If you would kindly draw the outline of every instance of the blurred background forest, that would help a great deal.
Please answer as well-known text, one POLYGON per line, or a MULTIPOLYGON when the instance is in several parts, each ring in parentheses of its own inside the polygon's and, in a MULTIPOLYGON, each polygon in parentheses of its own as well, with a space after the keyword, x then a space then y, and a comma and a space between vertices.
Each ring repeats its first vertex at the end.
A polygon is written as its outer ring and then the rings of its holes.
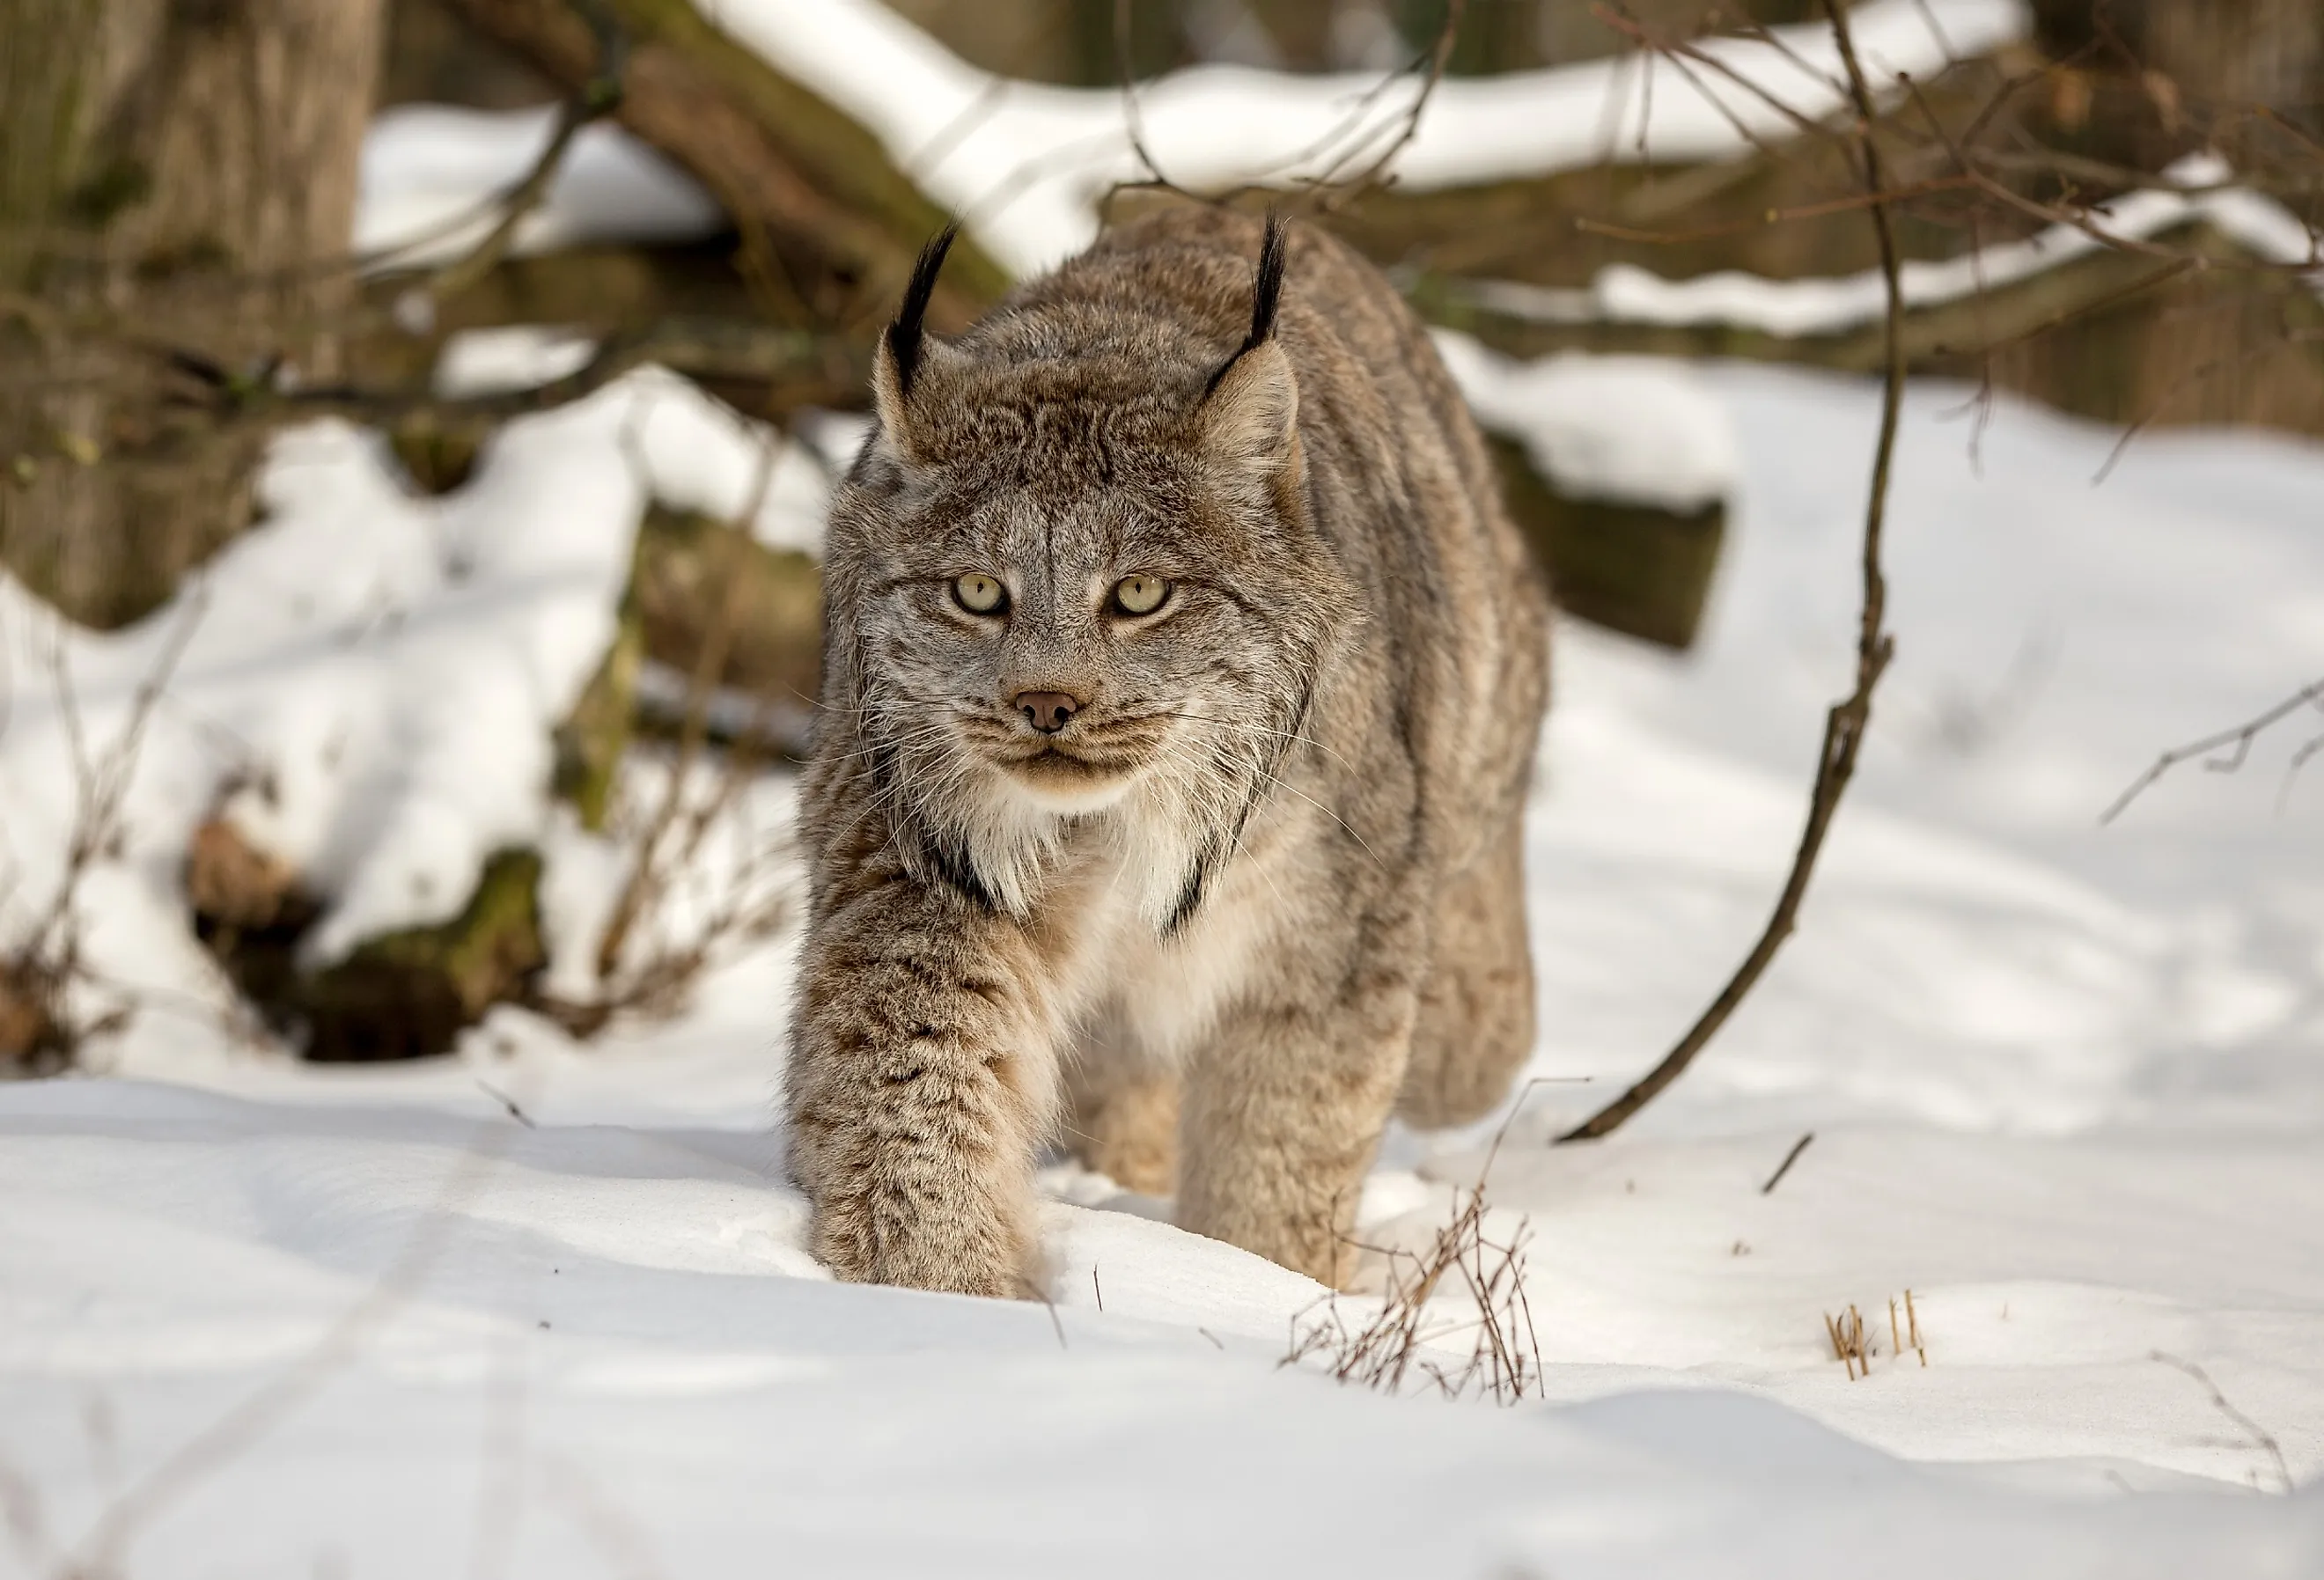
MULTIPOLYGON (((690 0, 0 0, 0 564, 36 603, 95 633, 148 622, 265 514, 267 445, 293 425, 337 416, 383 435, 413 494, 455 494, 499 431, 656 365, 832 463, 843 460, 872 341, 916 250, 963 203, 936 172, 1019 101, 1104 117, 1133 157, 1074 189, 1100 210, 1191 198, 1286 206, 1338 231, 1390 271, 1425 317, 1520 362, 1570 352, 1751 358, 1868 373, 1884 363, 1875 206, 1889 216, 1907 273, 1902 347, 1911 373, 1945 374, 2129 430, 2200 422, 2324 435, 2324 319, 2311 274, 2324 203, 2324 9, 2310 0, 2038 0, 2031 6, 1859 6, 1878 98, 1870 122, 1850 112, 1811 0, 891 0, 894 11, 989 85, 916 148, 866 119, 781 44, 812 8, 690 0), (1344 109, 1308 157, 1213 180, 1143 145, 1140 98, 1226 68, 1339 80, 1344 109), (1510 124, 1577 83, 1601 106, 1548 158, 1490 148, 1403 180, 1404 146, 1462 92, 1510 124), (1657 143, 1655 97, 1692 97, 1700 125, 1657 143), (1869 148, 1888 185, 1868 204, 1859 167, 1869 148), (433 180, 433 218, 391 200, 433 180)), ((647 794, 598 919, 595 983, 546 987, 540 856, 521 842, 492 845, 472 884, 321 952, 310 931, 333 901, 309 852, 264 847, 229 803, 271 787, 271 763, 212 775, 180 839, 179 873, 198 934, 266 1025, 316 1058, 365 1058, 440 1049, 496 1002, 527 1003, 578 1031, 676 991, 700 965, 703 938, 637 958, 632 933, 737 792, 647 794)), ((553 720, 556 793, 589 833, 618 823, 616 781, 632 745, 749 773, 798 750, 817 659, 813 548, 738 529, 767 505, 772 462, 721 508, 653 501, 584 684, 553 720)), ((1678 650, 1692 642, 1720 552, 1719 490, 1662 496, 1546 465, 1526 424, 1472 387, 1522 515, 1576 616, 1678 650)), ((0 943, 0 1063, 53 1068, 122 1012, 88 984, 74 885, 119 844, 127 768, 74 740, 75 791, 0 943)), ((1048 177, 992 160, 936 309, 940 328, 964 326, 1046 243, 1006 226, 1016 193, 1048 177)), ((122 689, 130 756, 161 677, 122 689)), ((60 688, 20 658, 7 682, 21 698, 60 688)), ((1264 105, 1268 78, 1247 78, 1236 104, 1264 105)))

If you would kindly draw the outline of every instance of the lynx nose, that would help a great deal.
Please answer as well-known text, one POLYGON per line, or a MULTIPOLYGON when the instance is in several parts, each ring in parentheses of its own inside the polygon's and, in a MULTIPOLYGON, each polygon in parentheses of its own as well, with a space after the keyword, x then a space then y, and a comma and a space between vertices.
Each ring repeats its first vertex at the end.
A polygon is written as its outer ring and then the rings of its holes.
POLYGON ((1055 691, 1028 691, 1018 694, 1013 699, 1014 706, 1035 729, 1045 734, 1054 734, 1060 730, 1082 706, 1080 700, 1069 694, 1055 691))

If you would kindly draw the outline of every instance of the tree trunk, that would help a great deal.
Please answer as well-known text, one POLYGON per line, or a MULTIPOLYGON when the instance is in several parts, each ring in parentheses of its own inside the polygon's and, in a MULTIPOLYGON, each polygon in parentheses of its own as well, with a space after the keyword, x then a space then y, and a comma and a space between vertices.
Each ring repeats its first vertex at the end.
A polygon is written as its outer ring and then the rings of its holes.
POLYGON ((0 322, 0 356, 17 376, 0 387, 0 562, 75 619, 106 626, 138 617, 167 597, 181 574, 246 525, 258 439, 185 422, 165 402, 152 343, 184 348, 234 372, 280 357, 310 376, 331 376, 337 357, 327 321, 353 288, 341 260, 351 235, 358 164, 379 63, 383 0, 0 0, 0 285, 20 294, 0 322))

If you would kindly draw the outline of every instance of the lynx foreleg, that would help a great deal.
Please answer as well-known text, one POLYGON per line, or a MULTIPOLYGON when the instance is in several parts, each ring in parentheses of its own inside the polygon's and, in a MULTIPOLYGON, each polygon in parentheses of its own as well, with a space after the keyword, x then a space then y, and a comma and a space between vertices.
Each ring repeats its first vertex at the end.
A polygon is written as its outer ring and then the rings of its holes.
POLYGON ((846 905, 811 930, 802 966, 788 1076, 793 1170, 813 1206, 813 1252, 843 1279, 1001 1298, 1038 1297, 1042 1283, 1032 1174, 1037 1150, 1053 1122, 1056 1098, 1055 1033, 1027 984, 1038 977, 1013 925, 901 881, 846 905))

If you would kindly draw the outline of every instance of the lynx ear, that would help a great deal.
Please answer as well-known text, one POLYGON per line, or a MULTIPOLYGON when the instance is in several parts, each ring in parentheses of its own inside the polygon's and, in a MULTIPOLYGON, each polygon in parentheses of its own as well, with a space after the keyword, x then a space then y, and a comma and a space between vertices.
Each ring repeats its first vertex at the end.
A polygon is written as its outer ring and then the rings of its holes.
POLYGON ((1224 370, 1200 408, 1204 449, 1219 459, 1249 471, 1268 475, 1279 474, 1297 460, 1297 386, 1288 358, 1278 345, 1270 341, 1241 353, 1224 370))
POLYGON ((1298 402, 1296 380, 1288 357, 1274 336, 1285 265, 1285 243, 1281 218, 1270 214, 1264 233, 1254 293, 1251 328, 1241 347, 1213 375, 1198 411, 1203 443, 1210 454, 1249 476, 1296 479, 1299 459, 1296 422, 1298 402))
POLYGON ((912 417, 916 393, 932 367, 946 365, 961 354, 926 336, 925 313, 946 254, 958 233, 957 224, 948 226, 926 245, 917 261, 897 316, 881 336, 875 352, 872 383, 881 440, 902 460, 916 460, 922 450, 915 437, 912 417))

